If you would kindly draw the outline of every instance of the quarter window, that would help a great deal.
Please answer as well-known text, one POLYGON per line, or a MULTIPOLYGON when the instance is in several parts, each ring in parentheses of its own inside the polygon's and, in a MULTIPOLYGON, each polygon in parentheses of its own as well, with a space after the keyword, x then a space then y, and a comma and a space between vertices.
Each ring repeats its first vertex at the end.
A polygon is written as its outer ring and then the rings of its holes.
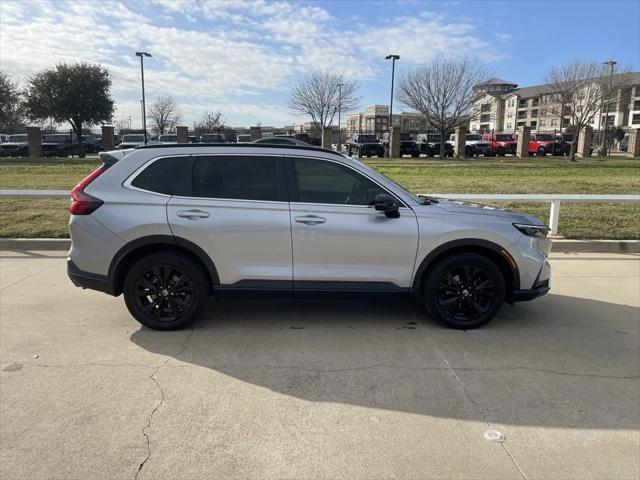
POLYGON ((309 159, 294 159, 293 164, 299 202, 311 203, 357 205, 372 205, 376 196, 382 193, 388 193, 380 187, 362 175, 344 166, 331 162, 309 159))
POLYGON ((244 157, 240 156, 224 157, 197 157, 193 167, 193 195, 197 197, 228 199, 236 199, 270 201, 281 201, 280 188, 279 162, 277 157, 244 157))
POLYGON ((153 192, 169 195, 173 195, 181 177, 186 170, 190 163, 187 157, 174 157, 172 158, 162 158, 154 162, 141 172, 130 184, 134 187, 153 192))

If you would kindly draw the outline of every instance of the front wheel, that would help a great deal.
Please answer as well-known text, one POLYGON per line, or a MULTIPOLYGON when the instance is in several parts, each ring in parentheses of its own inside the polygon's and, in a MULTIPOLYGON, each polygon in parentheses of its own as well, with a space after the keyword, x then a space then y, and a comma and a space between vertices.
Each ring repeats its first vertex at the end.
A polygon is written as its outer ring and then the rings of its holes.
POLYGON ((185 327, 192 323, 205 307, 209 296, 205 274, 200 266, 184 255, 172 252, 149 254, 136 262, 126 275, 124 286, 124 297, 127 308, 135 319, 143 325, 156 330, 173 330, 185 327))
POLYGON ((435 319, 449 327, 460 329, 471 329, 480 327, 490 321, 499 311, 504 301, 505 293, 505 283, 501 272, 494 262, 481 255, 473 253, 462 253, 449 256, 440 261, 431 269, 426 278, 423 287, 423 296, 426 308, 435 319))
POLYGON ((537 150, 536 155, 538 156, 542 156, 542 157, 546 156, 546 153, 544 148, 541 147, 537 150))
POLYGON ((497 156, 502 157, 504 157, 506 152, 505 151, 503 148, 498 148, 497 151, 497 156))

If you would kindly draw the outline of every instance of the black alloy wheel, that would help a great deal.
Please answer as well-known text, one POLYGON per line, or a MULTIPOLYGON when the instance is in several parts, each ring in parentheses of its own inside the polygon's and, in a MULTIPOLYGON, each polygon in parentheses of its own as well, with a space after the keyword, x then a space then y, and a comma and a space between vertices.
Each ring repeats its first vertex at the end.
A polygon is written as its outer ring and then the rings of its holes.
POLYGON ((125 282, 124 291, 125 301, 130 312, 140 323, 150 328, 161 330, 171 330, 184 327, 191 323, 199 314, 206 304, 208 296, 206 280, 202 269, 186 256, 176 253, 169 252, 149 255, 138 261, 128 273, 125 282))
POLYGON ((504 302, 505 286, 502 274, 497 266, 489 259, 481 255, 471 253, 467 254, 455 254, 442 260, 431 270, 426 279, 423 292, 426 306, 429 311, 436 319, 450 327, 461 329, 472 329, 484 325, 496 315, 504 302))

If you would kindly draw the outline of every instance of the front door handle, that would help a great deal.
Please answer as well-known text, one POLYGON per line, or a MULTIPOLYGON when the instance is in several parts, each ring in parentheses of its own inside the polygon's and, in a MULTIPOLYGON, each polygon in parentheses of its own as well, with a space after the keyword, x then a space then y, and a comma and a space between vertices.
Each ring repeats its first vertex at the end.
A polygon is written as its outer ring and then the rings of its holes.
POLYGON ((210 215, 210 213, 205 211, 194 209, 189 210, 179 211, 178 210, 177 215, 179 217, 190 219, 208 218, 210 215))
POLYGON ((307 215, 305 216, 298 216, 294 217, 294 220, 299 223, 303 223, 309 225, 314 225, 321 224, 326 222, 326 218, 317 216, 315 215, 307 215))

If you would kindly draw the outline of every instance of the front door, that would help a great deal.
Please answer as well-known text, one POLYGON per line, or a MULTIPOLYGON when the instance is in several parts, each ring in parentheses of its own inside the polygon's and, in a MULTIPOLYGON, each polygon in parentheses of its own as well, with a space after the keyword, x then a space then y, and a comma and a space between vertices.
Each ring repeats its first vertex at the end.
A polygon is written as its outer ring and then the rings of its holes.
POLYGON ((203 248, 215 264, 221 285, 237 288, 279 288, 290 289, 292 285, 291 231, 282 156, 227 155, 194 156, 192 178, 179 194, 171 198, 167 207, 167 214, 170 226, 174 235, 188 240, 203 248))
POLYGON ((418 228, 414 211, 402 204, 399 218, 389 218, 373 208, 373 201, 379 193, 390 193, 375 182, 351 168, 337 162, 326 160, 303 158, 292 158, 290 172, 292 241, 294 289, 299 290, 315 289, 328 290, 394 290, 410 288, 418 244, 418 228))

